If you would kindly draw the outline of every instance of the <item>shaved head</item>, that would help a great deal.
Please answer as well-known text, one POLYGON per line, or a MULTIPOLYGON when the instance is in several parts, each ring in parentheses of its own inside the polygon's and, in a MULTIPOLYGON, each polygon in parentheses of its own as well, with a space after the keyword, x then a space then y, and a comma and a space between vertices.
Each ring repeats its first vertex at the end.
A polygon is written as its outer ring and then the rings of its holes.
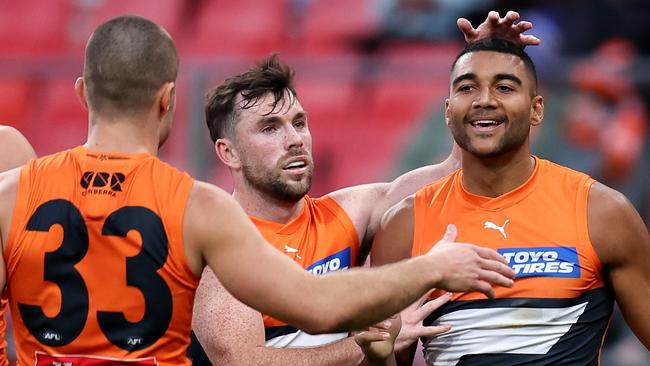
POLYGON ((90 38, 86 47, 83 77, 89 105, 93 110, 102 113, 135 113, 148 109, 153 102, 157 90, 165 83, 175 81, 178 68, 178 58, 175 45, 168 33, 160 26, 144 18, 136 16, 120 16, 104 23, 97 28, 90 38))

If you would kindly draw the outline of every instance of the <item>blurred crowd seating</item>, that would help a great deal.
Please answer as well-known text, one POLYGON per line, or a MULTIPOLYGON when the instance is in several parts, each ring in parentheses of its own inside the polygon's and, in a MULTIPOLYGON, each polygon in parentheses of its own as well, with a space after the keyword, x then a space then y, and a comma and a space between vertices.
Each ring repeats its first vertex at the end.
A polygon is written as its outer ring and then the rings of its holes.
MULTIPOLYGON (((328 177, 316 185, 315 190, 322 192, 341 185, 377 179, 403 142, 410 125, 424 118, 432 100, 441 99, 446 88, 444 82, 435 75, 425 78, 409 69, 419 66, 430 69, 432 64, 445 70, 459 46, 421 44, 384 47, 381 51, 366 52, 363 42, 377 32, 381 20, 374 0, 216 0, 212 1, 154 0, 131 1, 125 0, 26 0, 18 2, 3 2, 0 14, 0 123, 12 124, 24 132, 41 155, 78 144, 85 135, 85 113, 73 92, 74 79, 81 72, 84 43, 96 25, 116 15, 130 13, 145 16, 165 26, 178 43, 182 67, 179 82, 179 90, 202 88, 199 95, 223 80, 229 67, 220 67, 231 59, 233 73, 241 71, 271 52, 277 52, 291 64, 305 64, 307 72, 298 69, 297 83, 300 99, 310 115, 310 121, 323 164, 331 168, 321 172, 328 177), (201 85, 192 82, 199 69, 212 84, 201 85), (313 59, 323 60, 323 70, 314 70, 309 65, 313 59), (364 156, 362 166, 351 156, 364 156), (332 134, 333 129, 345 130, 346 134, 332 134)), ((200 114, 190 121, 187 95, 179 92, 177 125, 201 125, 200 114)), ((182 155, 187 136, 178 127, 164 152, 182 155)), ((192 170, 192 164, 181 157, 173 155, 173 160, 186 164, 186 169, 192 170)))
MULTIPOLYGON (((395 172, 427 163, 447 153, 450 145, 440 112, 447 92, 448 74, 452 60, 462 45, 460 35, 450 41, 448 34, 430 33, 427 39, 410 39, 394 32, 401 27, 385 19, 401 5, 411 10, 424 5, 433 14, 445 10, 448 18, 481 2, 475 11, 474 24, 486 14, 485 8, 493 5, 505 7, 545 4, 553 14, 560 14, 565 2, 545 2, 398 0, 24 0, 18 1, 0 0, 0 123, 16 126, 29 138, 40 156, 84 142, 86 131, 86 113, 77 100, 73 87, 76 77, 81 74, 85 41, 95 27, 109 18, 126 13, 142 15, 163 25, 176 41, 181 58, 175 130, 162 153, 165 159, 201 178, 211 180, 228 189, 228 173, 216 163, 202 116, 203 99, 206 92, 231 74, 242 71, 273 51, 295 68, 299 99, 309 115, 317 167, 312 194, 317 195, 348 185, 391 178, 395 172), (415 158, 404 164, 412 150, 415 158)), ((563 105, 556 113, 551 105, 562 105, 560 97, 547 104, 547 120, 537 148, 562 163, 587 171, 595 153, 589 149, 584 167, 575 162, 575 149, 560 150, 561 141, 583 136, 585 127, 576 120, 568 127, 561 125, 565 115, 571 116, 572 109, 563 105)), ((636 172, 637 194, 625 191, 642 213, 650 213, 648 186, 650 180, 648 134, 645 108, 642 121, 635 120, 635 150, 623 157, 635 156, 637 161, 626 161, 626 171, 636 172)), ((555 50, 544 49, 542 53, 532 50, 533 58, 539 57, 538 68, 556 76, 545 91, 560 94, 572 86, 561 80, 571 72, 557 72, 556 65, 546 63, 555 50)), ((535 29, 547 45, 555 45, 559 38, 551 37, 557 24, 551 19, 541 17, 532 20, 543 27, 535 29)), ((590 9, 606 1, 580 1, 570 2, 573 9, 586 2, 590 9)), ((639 354, 637 345, 620 351, 622 355, 639 354)), ((597 142, 606 148, 612 140, 609 135, 597 142)), ((564 16, 567 24, 577 24, 568 16, 564 16)), ((599 24, 597 28, 600 34, 607 24, 599 24)), ((648 362, 641 352, 640 365, 648 362)), ((566 146, 580 145, 569 140, 566 146)), ((573 39, 573 44, 586 45, 573 39)), ((640 104, 644 96, 637 95, 640 104)))

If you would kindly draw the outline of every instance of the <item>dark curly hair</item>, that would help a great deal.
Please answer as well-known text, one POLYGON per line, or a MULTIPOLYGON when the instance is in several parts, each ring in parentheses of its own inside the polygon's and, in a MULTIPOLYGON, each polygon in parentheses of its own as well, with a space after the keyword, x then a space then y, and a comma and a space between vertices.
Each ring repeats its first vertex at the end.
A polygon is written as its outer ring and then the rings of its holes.
MULTIPOLYGON (((208 93, 205 109, 206 122, 213 142, 220 138, 232 136, 234 126, 238 113, 235 102, 239 94, 244 99, 238 109, 246 109, 255 106, 260 99, 268 93, 272 93, 274 97, 273 107, 269 114, 274 112, 278 106, 283 107, 285 103, 285 92, 289 91, 295 98, 297 93, 293 84, 294 70, 280 61, 277 54, 272 54, 259 62, 257 66, 245 72, 229 78, 208 93)), ((293 103, 296 99, 292 98, 290 102, 293 103)))

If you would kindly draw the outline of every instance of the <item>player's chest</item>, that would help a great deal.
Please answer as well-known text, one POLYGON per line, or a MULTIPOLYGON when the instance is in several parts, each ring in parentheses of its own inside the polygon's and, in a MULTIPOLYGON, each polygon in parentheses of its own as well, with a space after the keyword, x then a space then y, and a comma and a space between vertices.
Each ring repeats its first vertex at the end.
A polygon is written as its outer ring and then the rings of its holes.
POLYGON ((328 230, 319 226, 306 230, 299 231, 288 235, 271 234, 267 233, 264 236, 274 247, 296 262, 303 268, 315 274, 320 275, 335 271, 347 269, 356 265, 357 248, 357 244, 356 238, 346 231, 334 229, 328 230))

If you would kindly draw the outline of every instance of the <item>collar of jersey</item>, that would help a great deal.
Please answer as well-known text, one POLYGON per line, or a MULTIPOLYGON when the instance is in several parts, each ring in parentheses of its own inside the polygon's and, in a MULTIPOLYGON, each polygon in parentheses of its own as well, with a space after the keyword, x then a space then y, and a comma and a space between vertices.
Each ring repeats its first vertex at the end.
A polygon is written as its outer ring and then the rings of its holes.
POLYGON ((73 154, 81 158, 85 158, 91 155, 98 156, 106 156, 110 158, 104 162, 110 162, 114 161, 123 163, 128 160, 129 161, 137 161, 148 158, 155 157, 149 153, 145 152, 139 153, 131 153, 115 151, 101 151, 91 150, 83 146, 78 146, 72 149, 73 154))
POLYGON ((542 160, 533 155, 535 162, 535 166, 531 175, 525 182, 516 188, 504 194, 497 197, 489 197, 476 195, 467 191, 462 183, 463 179, 462 168, 455 176, 454 186, 466 204, 473 207, 479 207, 484 210, 495 211, 499 211, 512 206, 520 202, 528 196, 535 190, 538 181, 537 177, 539 173, 542 160))
POLYGON ((308 209, 309 201, 306 195, 303 199, 304 201, 303 207, 301 213, 287 223, 281 223, 263 219, 250 215, 249 216, 258 229, 266 236, 267 234, 282 235, 290 235, 294 233, 308 221, 306 217, 308 214, 308 209))

